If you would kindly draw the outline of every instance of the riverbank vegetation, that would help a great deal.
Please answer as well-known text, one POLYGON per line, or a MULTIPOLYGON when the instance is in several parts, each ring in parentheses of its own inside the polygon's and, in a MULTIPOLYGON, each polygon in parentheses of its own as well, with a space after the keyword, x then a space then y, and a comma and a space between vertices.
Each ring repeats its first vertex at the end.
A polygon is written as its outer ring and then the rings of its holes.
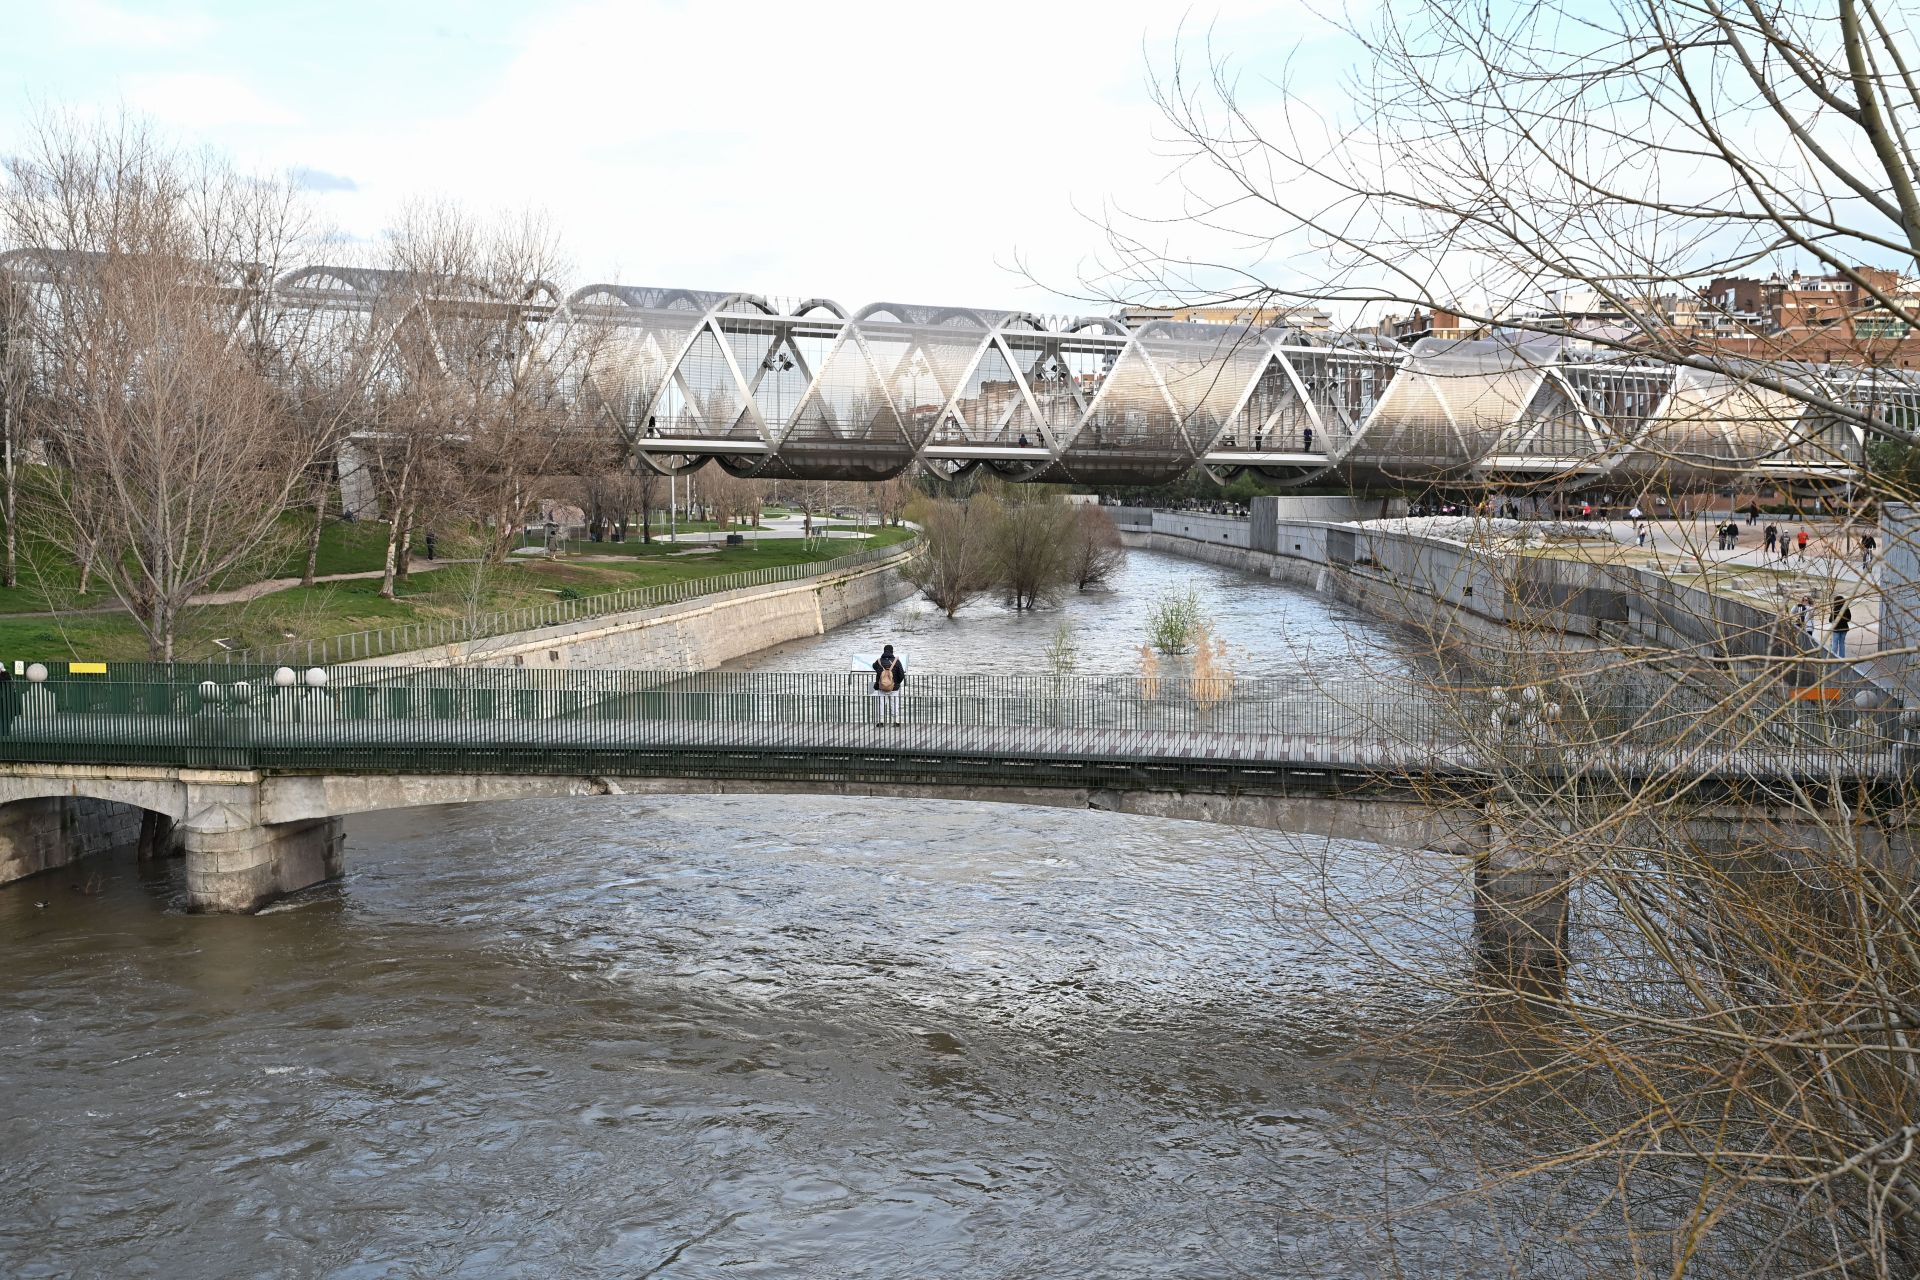
POLYGON ((1092 590, 1104 584, 1124 563, 1125 549, 1110 517, 1096 505, 1068 502, 1056 495, 983 491, 963 500, 945 498, 923 499, 909 508, 908 517, 921 528, 924 546, 905 573, 922 594, 951 617, 973 599, 996 593, 1014 609, 1031 610, 1056 602, 1066 589, 1092 590))

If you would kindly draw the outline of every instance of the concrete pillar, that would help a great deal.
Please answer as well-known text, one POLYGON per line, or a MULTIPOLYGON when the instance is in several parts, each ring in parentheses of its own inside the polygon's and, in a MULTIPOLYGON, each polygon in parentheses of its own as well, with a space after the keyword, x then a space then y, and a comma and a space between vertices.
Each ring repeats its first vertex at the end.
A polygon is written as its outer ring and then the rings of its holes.
POLYGON ((1555 850, 1561 835, 1548 829, 1530 830, 1532 823, 1505 821, 1493 814, 1488 824, 1488 846, 1475 862, 1474 928, 1483 963, 1494 977, 1518 987, 1557 990, 1563 981, 1567 957, 1570 871, 1566 858, 1555 850))
POLYGON ((260 794, 258 783, 189 782, 188 816, 183 826, 188 905, 190 911, 250 913, 287 894, 340 875, 344 825, 337 817, 273 823, 259 822, 260 794))

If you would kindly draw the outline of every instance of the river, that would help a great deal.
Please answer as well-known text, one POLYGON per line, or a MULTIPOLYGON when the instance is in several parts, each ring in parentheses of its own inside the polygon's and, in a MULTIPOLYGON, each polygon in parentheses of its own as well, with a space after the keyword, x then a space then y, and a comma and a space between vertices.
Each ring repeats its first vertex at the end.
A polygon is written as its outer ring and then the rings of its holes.
MULTIPOLYGON (((976 804, 763 797, 607 798, 404 811, 349 821, 346 876, 249 919, 182 915, 180 865, 103 860, 0 888, 0 1035, 4 1036, 0 1274, 24 1277, 881 1277, 1448 1276, 1506 1270, 1513 1258, 1470 1206, 1411 1213, 1385 1232, 1381 1212, 1465 1183, 1444 1165, 1466 1142, 1437 1128, 1412 1088, 1417 1072, 1373 1043, 1428 1015, 1429 996, 1387 962, 1326 941, 1299 905, 1307 894, 1421 887, 1416 929, 1383 923, 1375 941, 1388 957, 1465 937, 1470 915, 1458 869, 1353 843, 1293 852, 1254 832, 1106 814, 976 804)), ((913 604, 748 665, 838 668, 889 637, 922 669, 992 669, 1031 663, 1063 616, 1076 624, 1086 671, 1118 669, 1136 646, 1143 599, 1177 583, 1208 601, 1239 664, 1262 673, 1392 654, 1393 636, 1314 597, 1211 566, 1135 552, 1120 590, 1026 619, 984 604, 952 623, 913 604)))

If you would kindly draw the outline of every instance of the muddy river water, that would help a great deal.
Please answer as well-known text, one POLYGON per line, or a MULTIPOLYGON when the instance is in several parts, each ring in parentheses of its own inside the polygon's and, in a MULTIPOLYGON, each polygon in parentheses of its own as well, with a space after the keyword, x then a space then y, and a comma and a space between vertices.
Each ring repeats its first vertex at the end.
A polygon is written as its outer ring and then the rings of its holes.
MULTIPOLYGON (((814 797, 603 798, 404 811, 349 820, 346 876, 249 919, 182 915, 178 865, 105 860, 0 888, 0 1273, 11 1276, 618 1277, 1130 1277, 1459 1275, 1504 1272, 1513 1259, 1470 1207, 1415 1212, 1386 1231, 1380 1212, 1460 1185, 1447 1163, 1457 1135, 1434 1131, 1409 1069, 1377 1044, 1427 1011, 1427 996, 1390 965, 1329 942, 1297 906, 1307 889, 1392 878, 1369 845, 1318 845, 1311 870, 1258 833, 1092 812, 814 797)), ((1119 590, 1026 619, 984 604, 954 624, 915 604, 739 665, 839 669, 891 638, 919 669, 982 670, 1033 663, 1064 616, 1089 671, 1122 670, 1139 641, 1144 602, 1171 585, 1196 590, 1246 670, 1392 659, 1393 636, 1312 596, 1194 562, 1136 553, 1119 590)), ((1419 905, 1441 934, 1468 928, 1462 875, 1419 905)), ((1381 946, 1432 946, 1426 931, 1381 946)))

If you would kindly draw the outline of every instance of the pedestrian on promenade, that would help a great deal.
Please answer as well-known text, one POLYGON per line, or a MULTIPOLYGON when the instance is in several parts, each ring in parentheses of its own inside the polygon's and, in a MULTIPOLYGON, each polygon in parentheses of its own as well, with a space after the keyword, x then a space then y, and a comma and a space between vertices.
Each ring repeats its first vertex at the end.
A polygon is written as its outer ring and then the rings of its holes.
POLYGON ((1636 520, 1634 524, 1637 536, 1637 545, 1645 548, 1649 535, 1649 525, 1643 520, 1636 520))
POLYGON ((1776 549, 1778 541, 1778 531, 1776 525, 1769 524, 1765 527, 1763 537, 1765 557, 1770 558, 1776 549))
POLYGON ((1813 618, 1813 604, 1811 595, 1802 597, 1794 606, 1792 611, 1793 617, 1806 643, 1811 644, 1813 640, 1814 623, 1813 618))
POLYGON ((899 694, 904 685, 907 674, 904 664, 895 654, 892 644, 886 644, 879 659, 871 664, 874 674, 872 689, 875 700, 876 728, 890 722, 896 727, 901 724, 899 709, 899 694))
POLYGON ((1845 597, 1836 595, 1831 608, 1830 619, 1830 650, 1836 658, 1845 659, 1848 634, 1851 624, 1851 611, 1845 597))
POLYGON ((1807 547, 1810 539, 1808 532, 1803 526, 1799 531, 1795 540, 1796 542, 1800 559, 1805 560, 1807 547))
POLYGON ((1760 515, 1760 510, 1756 502, 1751 503, 1747 511, 1747 524, 1751 526, 1757 523, 1760 515))
POLYGON ((434 560, 436 555, 436 535, 430 530, 425 533, 425 558, 430 561, 434 560))
POLYGON ((1862 573, 1870 573, 1877 544, 1875 536, 1871 533, 1862 533, 1860 540, 1862 555, 1862 573))

